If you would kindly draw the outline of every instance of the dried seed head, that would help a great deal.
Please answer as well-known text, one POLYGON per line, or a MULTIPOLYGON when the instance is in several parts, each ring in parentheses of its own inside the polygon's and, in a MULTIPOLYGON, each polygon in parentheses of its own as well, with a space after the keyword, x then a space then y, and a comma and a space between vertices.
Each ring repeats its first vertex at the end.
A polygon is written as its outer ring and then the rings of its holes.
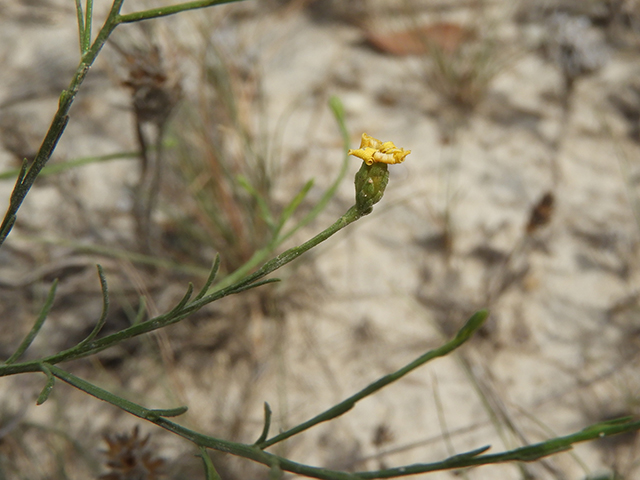
POLYGON ((165 461, 153 455, 153 451, 148 444, 150 436, 139 438, 139 429, 136 425, 131 434, 109 435, 103 436, 109 448, 104 452, 107 458, 106 465, 111 471, 100 476, 100 480, 157 480, 161 478, 165 461))
POLYGON ((541 198, 531 211, 529 220, 526 229, 527 234, 531 234, 539 228, 546 225, 550 222, 553 213, 554 205, 554 196, 552 192, 546 192, 541 198))
POLYGON ((148 122, 158 125, 162 125, 166 122, 181 96, 181 89, 179 79, 176 75, 166 70, 163 64, 160 49, 154 45, 149 51, 134 49, 124 52, 120 52, 124 57, 128 71, 128 78, 122 83, 131 89, 134 110, 139 122, 148 122))

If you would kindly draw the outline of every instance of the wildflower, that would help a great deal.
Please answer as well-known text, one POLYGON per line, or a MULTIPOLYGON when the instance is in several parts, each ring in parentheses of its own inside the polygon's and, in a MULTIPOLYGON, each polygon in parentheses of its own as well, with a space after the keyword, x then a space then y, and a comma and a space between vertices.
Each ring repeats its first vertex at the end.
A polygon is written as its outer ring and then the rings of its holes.
POLYGON ((373 209, 373 205, 381 200, 389 179, 388 164, 395 164, 403 162, 406 156, 412 152, 397 147, 391 142, 383 142, 363 133, 360 148, 355 150, 350 149, 348 153, 362 159, 363 163, 355 177, 356 199, 356 207, 360 215, 368 215, 373 209))
POLYGON ((374 163, 395 164, 403 162, 405 158, 411 151, 396 147, 393 142, 382 142, 364 133, 362 135, 361 144, 359 149, 350 149, 347 154, 355 156, 363 160, 366 164, 370 166, 374 163))

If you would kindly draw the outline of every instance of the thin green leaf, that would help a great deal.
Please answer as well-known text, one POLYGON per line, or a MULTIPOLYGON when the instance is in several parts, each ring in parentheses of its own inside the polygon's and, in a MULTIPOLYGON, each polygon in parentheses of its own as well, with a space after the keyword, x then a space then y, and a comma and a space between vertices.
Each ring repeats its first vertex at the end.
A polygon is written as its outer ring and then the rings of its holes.
MULTIPOLYGON (((28 162, 26 158, 25 158, 22 163, 20 168, 17 172, 17 175, 17 179, 14 187, 14 191, 15 191, 15 187, 22 184, 23 181, 26 175, 28 168, 28 162)), ((12 173, 11 177, 13 177, 13 174, 16 173, 15 169, 12 173)), ((13 196, 13 191, 12 194, 13 196)))
POLYGON ((147 418, 170 417, 174 417, 182 415, 188 411, 188 406, 182 406, 171 409, 149 409, 147 418))
POLYGON ((82 54, 84 55, 89 49, 91 45, 92 22, 93 14, 93 0, 86 0, 86 15, 84 25, 84 34, 82 37, 82 54))
POLYGON ((324 412, 258 445, 259 448, 263 449, 296 435, 318 424, 335 418, 345 413, 355 406, 357 402, 369 396, 401 378, 419 367, 436 358, 445 356, 462 345, 470 338, 472 333, 481 327, 488 316, 488 311, 482 310, 473 315, 466 323, 458 333, 455 338, 438 348, 427 352, 402 368, 390 374, 384 376, 345 400, 335 405, 324 412))
POLYGON ((276 459, 275 458, 270 467, 268 480, 281 480, 283 477, 283 472, 280 466, 280 462, 276 459))
POLYGON ((491 445, 487 445, 470 451, 455 455, 450 458, 466 459, 475 457, 491 449, 491 445))
POLYGON ((269 405, 266 401, 264 404, 264 424, 263 429, 260 436, 253 445, 257 445, 256 446, 261 444, 267 439, 270 428, 271 422, 272 412, 269 405))
POLYGON ((47 378, 47 382, 46 382, 45 386, 39 395, 36 401, 36 404, 39 405, 43 404, 48 398, 54 386, 55 382, 55 378, 52 373, 48 365, 41 363, 40 366, 42 372, 46 374, 47 378))
POLYGON ((0 227, 0 247, 7 237, 15 223, 16 219, 16 213, 28 189, 24 184, 28 169, 28 163, 25 158, 17 174, 17 178, 10 196, 10 204, 0 227))
POLYGON ((80 52, 83 56, 85 52, 83 43, 85 34, 84 33, 85 28, 84 23, 84 18, 81 0, 75 0, 79 37, 79 42, 80 52))
POLYGON ((201 457, 203 461, 206 475, 206 480, 222 480, 215 468, 206 448, 201 446, 200 447, 200 452, 197 456, 201 457))
POLYGON ((90 395, 115 406, 140 418, 146 419, 150 413, 148 409, 105 390, 54 365, 47 364, 46 366, 55 377, 90 395))
POLYGON ((194 299, 196 301, 202 298, 206 293, 214 282, 220 267, 220 255, 216 253, 216 256, 208 277, 207 280, 200 291, 194 299))
POLYGON ((67 89, 63 90, 58 102, 58 108, 54 116, 31 166, 19 186, 11 195, 11 201, 0 226, 0 246, 4 243, 16 220, 17 213, 40 172, 49 160, 67 126, 69 118, 68 114, 81 85, 100 51, 117 25, 120 11, 124 0, 113 0, 111 8, 107 17, 91 48, 84 55, 67 89))
POLYGON ((82 347, 95 339, 104 326, 107 317, 109 305, 109 299, 107 282, 102 266, 98 264, 97 267, 103 301, 101 316, 90 334, 82 341, 76 347, 82 347))
POLYGON ((118 16, 118 23, 129 23, 147 20, 176 14, 185 11, 204 8, 211 6, 237 2, 243 0, 201 0, 151 9, 118 16))
POLYGON ((166 316, 172 316, 181 311, 188 302, 193 292, 194 288, 193 283, 189 282, 187 290, 183 297, 180 301, 166 316))
POLYGON ((262 286, 267 284, 280 282, 281 280, 278 278, 271 278, 273 279, 262 280, 264 281, 259 281, 247 285, 243 285, 237 288, 231 290, 231 293, 235 294, 248 290, 262 286))
POLYGON ((18 360, 31 344, 39 332, 50 311, 53 304, 58 283, 57 278, 53 283, 50 289, 44 304, 32 328, 20 344, 15 353, 10 358, 6 360, 5 364, 11 364, 18 360))

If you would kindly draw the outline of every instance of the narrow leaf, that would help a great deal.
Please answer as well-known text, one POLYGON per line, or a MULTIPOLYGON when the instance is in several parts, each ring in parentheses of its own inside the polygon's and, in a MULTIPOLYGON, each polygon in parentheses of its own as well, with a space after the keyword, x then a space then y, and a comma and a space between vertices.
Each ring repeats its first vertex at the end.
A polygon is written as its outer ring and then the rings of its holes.
POLYGON ((202 288, 198 294, 194 299, 194 302, 202 298, 206 293, 214 282, 220 267, 220 257, 217 253, 215 259, 207 280, 202 288))
POLYGON ((45 302, 32 328, 20 344, 16 351, 4 364, 11 364, 18 360, 31 344, 39 332, 50 311, 54 301, 58 280, 55 279, 50 289, 45 302))
POLYGON ((272 278, 274 279, 269 279, 257 282, 242 286, 232 290, 231 293, 238 293, 258 287, 267 284, 280 282, 281 280, 278 278, 272 278))
POLYGON ((354 407, 356 403, 396 381, 430 361, 447 355, 465 343, 474 331, 479 328, 488 315, 487 310, 482 310, 471 317, 454 338, 440 347, 427 352, 396 371, 382 377, 348 398, 310 419, 261 443, 258 448, 264 449, 302 432, 320 423, 328 421, 345 413, 354 407))
POLYGON ((47 365, 43 363, 40 367, 43 373, 45 373, 47 377, 47 381, 45 386, 36 400, 36 404, 39 405, 43 404, 48 398, 54 386, 55 382, 55 378, 50 370, 47 365))
POLYGON ((82 56, 85 53, 83 43, 84 38, 85 34, 84 32, 85 28, 84 23, 84 18, 81 0, 75 0, 77 20, 78 26, 80 52, 82 56))
POLYGON ((174 417, 182 415, 188 411, 188 406, 182 406, 171 409, 149 409, 147 418, 170 417, 174 417))
POLYGON ((86 0, 86 14, 84 27, 84 33, 82 41, 82 54, 84 55, 89 49, 91 45, 92 20, 93 12, 93 0, 86 0))
POLYGON ((187 290, 185 294, 178 304, 165 316, 170 317, 177 313, 179 313, 188 302, 191 297, 194 288, 192 283, 189 282, 187 290))
POLYGON ((268 403, 266 401, 264 404, 264 417, 265 417, 263 429, 261 434, 254 444, 255 445, 259 445, 267 439, 270 428, 272 413, 271 409, 268 403))
POLYGON ((457 454, 452 457, 449 458, 451 459, 466 459, 475 457, 487 451, 491 448, 491 445, 487 445, 470 451, 459 454, 457 454))
POLYGON ((202 458, 205 470, 206 480, 222 480, 215 468, 212 461, 208 454, 207 449, 204 447, 200 446, 200 453, 196 456, 200 456, 202 458))
POLYGON ((272 463, 270 467, 269 475, 268 479, 271 480, 281 480, 283 477, 283 472, 281 468, 279 463, 276 458, 272 463))
POLYGON ((82 341, 76 346, 78 347, 83 346, 94 340, 104 326, 107 317, 109 305, 109 299, 107 282, 102 266, 98 264, 97 267, 101 288, 103 303, 101 315, 92 332, 82 341))

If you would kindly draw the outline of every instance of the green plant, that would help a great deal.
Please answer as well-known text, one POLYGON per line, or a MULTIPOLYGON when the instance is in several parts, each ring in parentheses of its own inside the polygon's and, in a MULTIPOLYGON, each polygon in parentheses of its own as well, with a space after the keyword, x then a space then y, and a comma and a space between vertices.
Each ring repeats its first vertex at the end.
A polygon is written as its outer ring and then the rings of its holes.
MULTIPOLYGON (((273 222, 272 236, 267 245, 260 249, 221 282, 214 284, 220 265, 220 257, 216 257, 207 280, 194 297, 194 285, 189 285, 182 299, 166 313, 146 318, 144 298, 132 325, 100 337, 106 322, 110 300, 105 274, 99 265, 98 272, 102 295, 103 308, 94 328, 85 338, 73 347, 35 360, 19 361, 41 330, 54 302, 57 282, 53 282, 43 306, 31 330, 0 368, 0 376, 39 372, 45 374, 46 382, 37 400, 37 404, 44 404, 58 380, 137 417, 161 427, 191 442, 200 449, 207 478, 220 478, 206 450, 211 449, 245 458, 268 466, 273 478, 279 478, 284 471, 321 479, 353 479, 388 478, 504 462, 526 462, 567 450, 575 443, 640 429, 640 422, 625 418, 597 423, 576 433, 494 454, 487 454, 488 445, 437 462, 351 473, 305 465, 266 451, 270 447, 289 439, 321 423, 332 420, 348 412, 358 403, 430 361, 447 355, 463 345, 482 325, 489 314, 484 310, 475 313, 451 340, 419 357, 310 419, 270 437, 271 409, 266 403, 263 429, 253 444, 235 442, 206 435, 168 419, 184 414, 188 408, 183 406, 167 409, 150 409, 99 387, 60 367, 62 362, 89 357, 119 344, 126 340, 176 324, 214 301, 277 281, 269 275, 369 213, 381 199, 388 181, 387 163, 399 163, 407 153, 388 142, 383 143, 365 136, 360 149, 350 152, 365 159, 355 178, 356 194, 355 204, 329 227, 307 241, 267 260, 278 246, 325 205, 330 196, 325 196, 309 214, 291 230, 282 232, 285 223, 308 189, 304 187, 273 222)), ((145 20, 227 2, 210 0, 193 2, 120 15, 123 0, 115 0, 105 24, 93 42, 91 34, 93 3, 88 0, 83 11, 81 1, 76 1, 82 59, 69 88, 62 93, 57 113, 34 161, 28 169, 25 163, 19 173, 6 215, 0 228, 0 244, 10 233, 21 205, 38 175, 42 172, 66 126, 69 110, 87 72, 112 31, 120 24, 145 20)), ((332 107, 341 127, 346 146, 348 140, 339 101, 333 100, 332 107)), ((133 436, 121 441, 144 449, 147 440, 138 440, 135 429, 133 436)), ((159 462, 149 457, 150 465, 157 466, 159 462)), ((110 447, 118 442, 111 439, 110 447)), ((260 196, 255 194, 257 204, 260 196)))

